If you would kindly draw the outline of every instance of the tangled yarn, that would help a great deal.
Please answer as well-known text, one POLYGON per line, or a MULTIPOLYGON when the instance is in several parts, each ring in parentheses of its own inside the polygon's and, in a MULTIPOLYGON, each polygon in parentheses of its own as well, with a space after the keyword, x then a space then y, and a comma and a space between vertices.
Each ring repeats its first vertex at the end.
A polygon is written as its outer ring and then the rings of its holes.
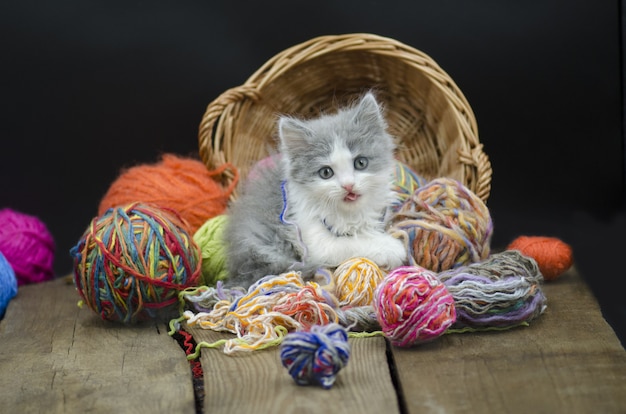
POLYGON ((54 278, 54 272, 53 267, 55 248, 54 240, 46 225, 37 217, 7 208, 0 210, 0 251, 13 269, 19 286, 26 284, 43 282, 54 278))
POLYGON ((210 286, 215 286, 218 281, 227 279, 228 275, 226 264, 227 249, 223 239, 224 230, 228 221, 229 216, 225 214, 221 214, 206 221, 194 234, 193 238, 198 245, 200 249, 202 257, 202 270, 200 284, 210 286))
POLYGON ((298 385, 320 384, 325 390, 331 388, 339 371, 348 364, 350 353, 350 348, 347 331, 341 326, 335 323, 324 325, 313 325, 309 331, 298 331, 287 334, 282 342, 280 352, 281 362, 298 385))
MULTIPOLYGON (((336 300, 315 282, 304 282, 299 273, 291 272, 276 276, 268 276, 251 285, 245 295, 227 294, 226 298, 215 303, 209 312, 194 312, 187 310, 182 314, 188 325, 216 331, 232 332, 237 337, 224 342, 224 353, 231 354, 240 351, 251 351, 261 349, 280 343, 288 332, 298 330, 306 330, 315 325, 324 325, 339 321, 335 309, 337 305, 336 300)), ((212 296, 217 289, 209 288, 204 291, 203 296, 212 296)), ((182 295, 187 301, 193 292, 182 295)))
POLYGON ((16 296, 18 288, 17 280, 13 268, 0 251, 0 318, 2 318, 11 299, 16 296))
POLYGON ((365 258, 361 257, 347 260, 335 269, 333 273, 333 281, 335 285, 335 294, 339 302, 339 306, 364 306, 373 304, 374 292, 378 285, 385 278, 385 273, 373 262, 365 258))
POLYGON ((428 270, 418 266, 404 266, 391 271, 377 289, 374 302, 377 317, 383 332, 394 346, 408 347, 433 340, 441 335, 455 322, 456 316, 455 312, 454 299, 443 284, 438 280, 434 272, 428 270))
POLYGON ((509 250, 500 253, 492 254, 487 260, 477 263, 440 273, 438 277, 454 298, 457 320, 453 328, 458 329, 469 328, 473 329, 488 328, 510 328, 532 320, 544 312, 546 305, 546 300, 540 285, 544 280, 534 259, 525 256, 515 250, 509 250))
POLYGON ((396 199, 391 205, 392 212, 397 212, 401 207, 411 196, 417 189, 425 185, 427 181, 416 173, 406 164, 396 159, 392 189, 396 195, 396 199))
POLYGON ((142 203, 133 203, 125 206, 113 208, 93 219, 80 240, 71 250, 74 266, 74 283, 84 303, 104 319, 129 323, 159 316, 175 310, 179 291, 197 284, 200 276, 200 255, 198 247, 186 230, 183 220, 173 211, 142 203))
POLYGON ((518 250, 524 255, 532 258, 536 261, 543 276, 546 281, 554 280, 571 267, 573 263, 573 252, 571 247, 566 243, 559 239, 554 237, 536 236, 520 236, 508 245, 507 250, 518 250))
POLYGON ((122 172, 117 179, 113 182, 100 202, 98 209, 98 215, 102 215, 110 208, 126 205, 135 202, 153 204, 176 211, 188 223, 187 231, 192 234, 209 219, 223 213, 226 208, 229 198, 237 183, 238 175, 236 168, 229 164, 224 164, 219 168, 210 172, 201 161, 191 158, 182 157, 172 154, 164 154, 160 162, 153 164, 145 164, 132 167, 122 172), (235 176, 228 188, 223 188, 215 178, 228 171, 235 176))
POLYGON ((449 178, 437 178, 418 188, 391 219, 392 225, 389 231, 404 242, 409 253, 409 265, 417 265, 438 272, 486 259, 490 252, 490 244, 493 227, 490 213, 483 201, 461 183, 449 178))

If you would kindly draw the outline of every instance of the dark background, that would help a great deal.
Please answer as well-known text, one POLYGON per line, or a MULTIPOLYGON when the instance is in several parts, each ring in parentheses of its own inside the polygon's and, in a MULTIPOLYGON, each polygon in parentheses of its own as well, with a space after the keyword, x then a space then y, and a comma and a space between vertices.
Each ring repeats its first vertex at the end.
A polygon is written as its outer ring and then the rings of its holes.
POLYGON ((492 193, 488 203, 495 225, 493 247, 503 247, 518 235, 546 235, 559 237, 573 246, 577 265, 597 296, 605 316, 623 340, 626 329, 626 305, 617 288, 626 276, 620 266, 624 254, 625 212, 622 62, 622 22, 620 1, 574 0, 532 0, 521 2, 448 0, 434 1, 317 1, 229 2, 152 0, 146 1, 65 0, 61 2, 12 0, 0 4, 0 205, 37 216, 46 223, 56 240, 55 270, 59 276, 72 272, 69 252, 96 213, 99 201, 122 167, 156 161, 162 152, 197 155, 197 130, 207 104, 225 90, 240 84, 269 58, 288 47, 320 35, 365 32, 391 37, 429 54, 452 77, 469 100, 478 121, 480 139, 493 165, 492 193))

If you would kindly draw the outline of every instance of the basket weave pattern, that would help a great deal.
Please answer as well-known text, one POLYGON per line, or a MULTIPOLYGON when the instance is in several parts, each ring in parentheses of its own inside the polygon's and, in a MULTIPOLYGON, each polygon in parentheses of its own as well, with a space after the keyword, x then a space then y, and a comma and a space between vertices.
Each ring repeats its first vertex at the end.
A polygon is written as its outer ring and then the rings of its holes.
MULTIPOLYGON (((229 161, 239 169, 241 177, 245 177, 254 163, 268 155, 276 145, 276 123, 278 116, 284 114, 307 118, 334 111, 368 90, 374 90, 384 109, 390 133, 398 139, 397 157, 426 179, 449 177, 459 180, 484 201, 489 197, 492 171, 490 162, 478 138, 477 125, 472 109, 463 94, 451 78, 426 54, 395 40, 371 34, 349 34, 318 37, 284 50, 269 60, 241 85, 227 90, 208 105, 199 127, 199 151, 202 159, 209 169, 214 169, 229 161)), ((234 177, 227 172, 223 177, 224 184, 228 183, 234 177)))

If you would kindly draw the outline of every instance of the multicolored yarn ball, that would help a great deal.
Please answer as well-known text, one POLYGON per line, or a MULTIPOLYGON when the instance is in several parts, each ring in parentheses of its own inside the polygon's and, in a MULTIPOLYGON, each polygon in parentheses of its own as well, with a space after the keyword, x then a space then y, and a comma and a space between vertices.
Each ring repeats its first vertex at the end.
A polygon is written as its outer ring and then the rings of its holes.
POLYGON ((18 288, 17 278, 12 267, 0 251, 0 319, 4 316, 7 307, 12 298, 16 296, 18 288))
POLYGON ((401 161, 397 160, 394 171, 393 185, 392 188, 398 198, 391 205, 392 212, 397 212, 401 207, 411 196, 417 189, 423 186, 427 183, 426 179, 420 176, 407 165, 401 161))
POLYGON ((54 264, 55 245, 54 240, 46 225, 37 217, 7 208, 0 210, 0 251, 13 268, 19 286, 32 283, 37 283, 53 279, 54 275, 53 262, 54 264))
POLYGON ((223 237, 225 228, 228 221, 228 214, 221 214, 208 220, 194 233, 193 237, 200 249, 202 257, 202 270, 200 284, 208 286, 215 286, 217 282, 228 278, 228 273, 226 264, 227 250, 223 237))
POLYGON ((388 274, 385 279, 379 286, 375 294, 374 307, 382 331, 392 344, 401 347, 409 347, 434 340, 440 336, 455 322, 456 318, 454 299, 443 284, 437 278, 435 273, 419 266, 404 266, 395 269, 388 274))
POLYGON ((476 330, 491 328, 507 329, 527 323, 542 314, 546 308, 546 298, 541 288, 543 277, 534 259, 523 255, 518 250, 508 250, 503 252, 492 254, 487 260, 439 273, 438 278, 447 288, 454 299, 457 317, 453 329, 476 330))
POLYGON ((315 325, 308 331, 298 331, 287 334, 281 344, 280 355, 282 363, 296 383, 300 385, 320 385, 325 389, 331 388, 335 382, 338 372, 347 365, 350 355, 350 346, 347 331, 340 324, 333 323, 325 325, 315 325))
POLYGON ((385 273, 373 262, 366 258, 360 257, 350 259, 338 266, 333 273, 332 280, 334 284, 334 291, 340 306, 364 306, 373 304, 374 293, 378 285, 385 278, 385 273))
POLYGON ((74 283, 84 303, 103 319, 128 323, 154 318, 167 317, 176 310, 179 290, 198 285, 201 269, 201 258, 199 248, 187 231, 183 221, 175 211, 143 203, 133 203, 128 205, 109 209, 102 215, 94 218, 77 244, 71 250, 74 266, 74 283))
POLYGON ((533 258, 537 263, 542 274, 546 281, 551 281, 557 278, 571 267, 574 261, 572 248, 565 242, 555 237, 535 236, 520 236, 510 243, 506 250, 515 250, 519 251, 524 255, 533 258))
POLYGON ((110 208, 126 205, 135 202, 154 204, 164 208, 175 210, 188 224, 187 231, 193 234, 209 219, 223 213, 226 208, 229 198, 237 183, 238 177, 237 169, 229 164, 225 164, 213 171, 209 171, 201 161, 191 158, 182 157, 172 154, 165 154, 160 161, 154 164, 145 164, 132 167, 122 172, 117 179, 113 182, 100 202, 98 209, 98 215, 102 215, 110 208), (221 174, 225 174, 228 170, 234 177, 228 187, 224 188, 217 180, 221 174))
POLYGON ((409 265, 420 266, 435 272, 439 272, 486 259, 489 255, 493 225, 489 211, 483 201, 470 190, 459 182, 450 178, 442 177, 433 180, 416 190, 397 212, 391 218, 392 225, 389 232, 405 242, 409 255, 409 265))

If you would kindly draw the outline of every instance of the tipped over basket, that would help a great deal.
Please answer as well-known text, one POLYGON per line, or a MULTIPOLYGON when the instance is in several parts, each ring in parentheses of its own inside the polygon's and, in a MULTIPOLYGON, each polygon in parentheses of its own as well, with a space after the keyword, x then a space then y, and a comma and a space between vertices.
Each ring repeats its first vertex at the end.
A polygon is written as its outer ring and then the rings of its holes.
MULTIPOLYGON (((397 157, 426 179, 449 177, 459 180, 486 202, 490 192, 492 169, 488 158, 478 138, 477 125, 472 109, 456 84, 429 56, 396 40, 371 34, 360 33, 317 37, 287 49, 271 58, 241 85, 227 90, 208 105, 199 127, 199 153, 204 162, 211 171, 228 161, 236 166, 243 178, 255 163, 270 154, 276 146, 276 124, 279 114, 308 117, 331 112, 369 90, 374 90, 383 105, 390 133, 398 139, 397 157)), ((228 172, 222 177, 225 184, 234 178, 228 172)))

